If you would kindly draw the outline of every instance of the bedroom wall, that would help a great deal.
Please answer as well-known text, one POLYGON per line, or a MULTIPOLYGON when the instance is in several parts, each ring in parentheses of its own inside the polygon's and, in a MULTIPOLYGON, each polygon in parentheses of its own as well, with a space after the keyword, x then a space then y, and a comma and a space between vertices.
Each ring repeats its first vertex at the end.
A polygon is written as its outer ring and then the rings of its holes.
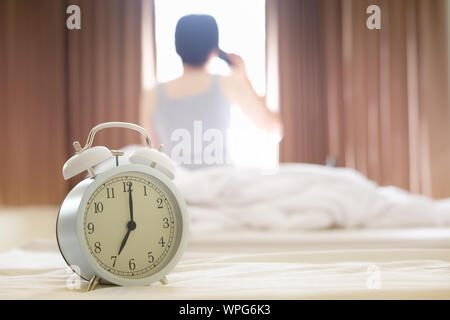
MULTIPOLYGON (((74 181, 64 182, 61 172, 62 164, 73 154, 72 141, 79 140, 84 146, 89 130, 96 124, 107 121, 138 121, 139 103, 141 88, 141 55, 140 44, 141 0, 122 1, 118 0, 75 1, 43 0, 1 0, 0 5, 0 37, 1 41, 0 60, 0 137, 2 154, 0 158, 0 205, 40 205, 60 203, 74 181), (78 4, 81 8, 81 30, 67 30, 66 25, 66 9, 69 4, 78 4)), ((113 148, 140 141, 138 135, 122 134, 118 130, 112 129, 96 136, 95 144, 105 144, 113 148)))
POLYGON ((450 197, 450 123, 449 119, 447 33, 446 1, 399 0, 394 1, 350 0, 301 0, 267 1, 277 11, 278 29, 277 36, 279 70, 280 108, 285 127, 285 136, 281 144, 280 157, 283 162, 308 162, 324 164, 328 157, 337 159, 338 165, 355 168, 382 185, 395 185, 409 190, 438 198, 450 197), (366 26, 366 8, 373 3, 381 7, 381 30, 369 30, 366 26))

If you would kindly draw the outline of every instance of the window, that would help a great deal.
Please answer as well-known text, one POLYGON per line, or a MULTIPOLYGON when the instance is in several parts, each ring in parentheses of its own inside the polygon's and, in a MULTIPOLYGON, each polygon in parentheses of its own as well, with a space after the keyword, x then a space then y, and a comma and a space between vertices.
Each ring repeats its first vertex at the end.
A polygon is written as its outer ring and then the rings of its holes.
MULTIPOLYGON (((218 24, 220 45, 223 50, 241 55, 245 61, 248 75, 257 93, 261 95, 265 95, 265 0, 192 0, 188 1, 178 0, 155 0, 155 24, 157 67, 157 80, 163 82, 176 78, 182 74, 182 63, 175 50, 174 37, 175 27, 178 19, 187 14, 200 13, 214 16, 218 24)), ((266 167, 271 166, 278 161, 278 151, 275 143, 268 145, 267 134, 256 128, 240 111, 237 107, 233 105, 231 119, 231 128, 232 136, 238 135, 239 139, 231 139, 230 153, 231 159, 239 165, 258 166, 266 167)), ((229 70, 225 62, 217 59, 211 63, 211 73, 226 74, 229 70)))

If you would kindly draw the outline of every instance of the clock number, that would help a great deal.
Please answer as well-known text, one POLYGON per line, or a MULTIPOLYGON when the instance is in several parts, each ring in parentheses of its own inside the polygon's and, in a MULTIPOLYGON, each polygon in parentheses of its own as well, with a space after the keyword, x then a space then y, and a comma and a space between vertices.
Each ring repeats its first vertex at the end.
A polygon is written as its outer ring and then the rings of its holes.
POLYGON ((95 242, 95 250, 94 248, 95 253, 100 253, 101 251, 101 243, 99 242, 95 242))
POLYGON ((131 270, 135 270, 136 266, 135 263, 135 261, 132 257, 129 261, 129 269, 131 270))
POLYGON ((158 242, 161 246, 162 247, 166 246, 165 245, 165 240, 164 242, 163 237, 161 237, 159 242, 158 242))
POLYGON ((114 188, 107 188, 107 199, 114 198, 115 198, 114 188))
POLYGON ((168 228, 169 226, 169 221, 167 217, 166 217, 164 218, 163 219, 163 228, 168 228))
POLYGON ((151 251, 149 252, 148 253, 148 261, 149 263, 153 263, 154 261, 154 256, 152 255, 152 251, 151 251))
POLYGON ((157 200, 157 204, 158 204, 157 208, 163 208, 163 199, 162 198, 158 198, 157 200))
POLYGON ((144 196, 147 196, 148 195, 147 192, 145 184, 143 187, 144 187, 144 196))
POLYGON ((89 222, 87 226, 88 232, 88 234, 93 234, 94 232, 94 225, 91 221, 90 224, 89 222))
POLYGON ((95 213, 99 213, 103 212, 103 203, 101 202, 95 202, 94 205, 95 213))
POLYGON ((123 182, 123 192, 126 192, 133 191, 132 188, 132 182, 123 182), (127 187, 128 185, 128 189, 127 187))
POLYGON ((117 256, 111 256, 112 261, 113 259, 113 263, 112 267, 115 267, 116 262, 117 258, 117 256))

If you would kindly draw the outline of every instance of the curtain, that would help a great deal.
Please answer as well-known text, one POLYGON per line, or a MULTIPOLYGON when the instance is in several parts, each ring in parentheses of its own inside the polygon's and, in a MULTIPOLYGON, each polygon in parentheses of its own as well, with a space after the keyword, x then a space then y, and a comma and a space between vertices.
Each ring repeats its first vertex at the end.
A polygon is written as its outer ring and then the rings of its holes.
MULTIPOLYGON (((98 123, 109 121, 123 121, 137 123, 139 119, 139 102, 141 90, 141 26, 140 22, 141 12, 141 0, 124 1, 120 0, 83 0, 79 1, 70 1, 70 4, 79 4, 82 12, 82 29, 75 32, 67 31, 68 55, 67 75, 68 79, 68 124, 69 139, 78 140, 83 146, 90 129, 98 123)), ((117 149, 129 143, 136 143, 140 141, 139 137, 122 129, 107 129, 107 131, 101 132, 96 137, 95 143, 117 149)))
MULTIPOLYGON (((68 182, 63 180, 61 170, 64 163, 74 153, 72 142, 77 139, 83 146, 91 128, 98 123, 109 121, 119 121, 138 122, 141 87, 141 26, 142 0, 77 0, 70 1, 48 0, 37 1, 29 0, 5 0, 0 2, 0 36, 2 40, 0 54, 0 127, 2 155, 0 159, 0 203, 6 205, 56 204, 61 202, 76 179, 68 182), (66 7, 75 4, 81 8, 81 30, 67 30, 66 25, 66 7)), ((138 135, 118 129, 107 129, 97 135, 94 144, 116 149, 130 143, 137 143, 141 141, 138 135)))
POLYGON ((67 190, 66 184, 61 177, 61 169, 67 155, 66 107, 65 46, 65 7, 63 1, 41 1, 12 0, 0 2, 0 84, 0 138, 1 144, 0 167, 0 201, 4 204, 41 204, 54 203, 63 198, 67 190))
MULTIPOLYGON (((320 9, 319 2, 313 0, 309 1, 285 0, 287 1, 273 1, 276 5, 269 5, 270 9, 278 10, 277 29, 278 43, 279 101, 280 111, 284 126, 285 135, 280 147, 280 160, 287 162, 293 161, 319 163, 323 162, 327 154, 327 147, 326 128, 323 124, 327 118, 327 112, 322 93, 323 77, 322 51, 320 45, 320 38, 321 22, 318 18, 320 9)), ((267 44, 272 43, 271 34, 268 34, 267 44)), ((271 24, 269 14, 266 20, 269 28, 271 24)), ((272 58, 268 49, 268 60, 272 58)), ((269 73, 268 78, 273 77, 269 73)))
POLYGON ((279 66, 280 109, 285 128, 285 136, 281 144, 280 157, 283 162, 299 161, 324 164, 327 158, 337 159, 338 165, 354 168, 382 185, 394 185, 419 193, 438 198, 450 196, 450 123, 448 88, 448 60, 447 3, 443 0, 428 1, 424 0, 371 1, 361 0, 298 0, 277 1, 267 0, 277 13, 278 29, 276 33, 278 50, 276 58, 279 66), (370 30, 366 27, 367 7, 375 3, 381 7, 381 30, 370 30))

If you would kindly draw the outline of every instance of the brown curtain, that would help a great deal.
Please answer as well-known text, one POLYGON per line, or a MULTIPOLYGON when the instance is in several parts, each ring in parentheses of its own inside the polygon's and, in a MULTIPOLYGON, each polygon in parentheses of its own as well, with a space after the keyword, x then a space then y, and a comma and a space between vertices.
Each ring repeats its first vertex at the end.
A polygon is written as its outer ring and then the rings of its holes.
MULTIPOLYGON (((68 61, 67 69, 68 83, 68 122, 69 138, 80 141, 83 145, 90 129, 98 123, 109 121, 124 121, 137 123, 139 119, 139 102, 141 90, 141 26, 140 22, 141 12, 141 0, 124 1, 120 0, 83 0, 79 1, 70 1, 70 4, 78 4, 82 12, 82 29, 75 32, 67 31, 68 61)), ((126 144, 140 142, 139 137, 122 129, 111 129, 97 134, 95 143, 101 145, 107 145, 112 148, 120 148, 126 144)))
MULTIPOLYGON (((83 146, 90 129, 96 124, 107 121, 121 121, 138 122, 141 81, 141 0, 91 0, 71 1, 49 0, 2 0, 0 4, 0 111, 1 156, 0 161, 0 204, 13 205, 44 204, 57 204, 62 200, 74 181, 68 183, 63 180, 61 173, 63 163, 73 154, 72 142, 78 139, 83 146), (81 10, 81 30, 67 30, 66 25, 66 7, 72 4, 79 5, 81 10)), ((106 145, 111 148, 118 148, 126 144, 140 141, 138 135, 113 128, 97 135, 95 144, 106 145)))
POLYGON ((394 185, 438 198, 450 196, 450 127, 448 87, 447 10, 445 0, 407 0, 385 1, 345 0, 298 0, 276 1, 268 0, 269 5, 277 11, 278 29, 277 33, 280 97, 280 108, 285 127, 285 136, 281 144, 280 157, 282 161, 297 161, 323 164, 328 156, 336 157, 339 165, 355 168, 379 183, 385 185, 394 185), (366 26, 366 8, 374 3, 381 7, 381 30, 369 30, 366 26))
POLYGON ((66 123, 66 84, 65 61, 66 57, 65 42, 65 5, 63 1, 40 1, 12 0, 0 2, 0 135, 1 146, 0 167, 0 201, 5 204, 38 204, 55 203, 63 197, 67 189, 61 175, 61 169, 67 155, 66 123))
MULTIPOLYGON (((323 162, 327 154, 327 135, 325 123, 327 118, 327 112, 323 94, 323 75, 322 52, 320 42, 321 21, 319 20, 320 8, 318 1, 304 1, 289 0, 285 1, 276 1, 276 8, 270 8, 278 11, 278 35, 279 87, 279 100, 280 110, 284 125, 285 135, 280 150, 280 160, 290 162, 294 161, 319 163, 323 162)), ((268 51, 268 59, 271 58, 268 51)), ((271 39, 267 38, 269 44, 271 39)))

